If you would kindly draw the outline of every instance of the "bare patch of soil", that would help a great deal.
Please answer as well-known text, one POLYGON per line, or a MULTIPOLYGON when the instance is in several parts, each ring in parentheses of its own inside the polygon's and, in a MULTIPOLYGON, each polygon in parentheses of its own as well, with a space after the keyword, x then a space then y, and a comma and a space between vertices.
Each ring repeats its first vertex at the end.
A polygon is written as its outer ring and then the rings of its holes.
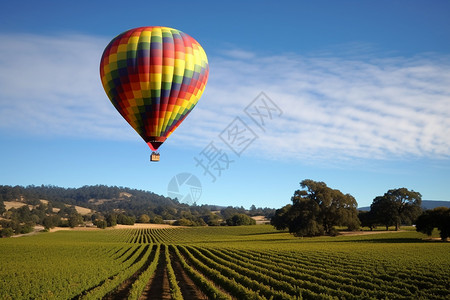
POLYGON ((51 229, 50 228, 49 232, 64 231, 91 231, 102 230, 96 227, 76 227, 72 228, 68 227, 55 227, 51 229))

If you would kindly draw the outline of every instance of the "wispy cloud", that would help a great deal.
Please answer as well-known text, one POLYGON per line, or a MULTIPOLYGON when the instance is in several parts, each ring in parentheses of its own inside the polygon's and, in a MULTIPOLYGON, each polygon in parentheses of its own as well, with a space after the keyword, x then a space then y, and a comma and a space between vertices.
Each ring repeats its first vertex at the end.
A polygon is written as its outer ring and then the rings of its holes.
POLYGON ((260 91, 264 92, 284 110, 283 117, 274 119, 267 127, 268 131, 259 133, 259 137, 249 150, 250 155, 258 153, 265 155, 274 152, 284 157, 302 159, 330 159, 422 157, 450 158, 450 58, 430 54, 411 58, 393 57, 387 58, 361 57, 357 60, 346 57, 321 56, 317 57, 295 55, 269 56, 248 55, 239 60, 232 51, 231 57, 211 58, 211 77, 204 98, 199 106, 210 114, 195 113, 193 123, 202 125, 202 135, 212 139, 217 135, 217 120, 223 121, 225 114, 232 122, 232 115, 242 115, 244 109, 260 91), (215 124, 210 131, 208 124, 215 124))
POLYGON ((0 130, 26 136, 35 135, 98 138, 112 138, 116 136, 122 136, 131 138, 132 134, 126 127, 126 123, 118 118, 114 109, 103 92, 99 76, 99 60, 107 40, 82 35, 52 36, 20 35, 2 35, 0 47, 0 130))
MULTIPOLYGON (((240 116, 258 133, 258 139, 245 151, 247 155, 260 154, 266 156, 275 151, 277 155, 289 159, 333 159, 409 157, 450 157, 450 57, 432 54, 406 58, 396 56, 379 58, 375 55, 357 56, 337 56, 324 52, 317 56, 304 56, 297 54, 264 55, 238 49, 232 49, 210 56, 210 78, 204 95, 192 113, 170 138, 172 145, 190 143, 200 150, 211 141, 219 141, 218 136, 236 116, 240 116), (245 115, 243 110, 263 90, 283 111, 283 115, 272 120, 263 133, 245 115)), ((61 37, 23 35, 11 36, 1 36, 0 56, 0 130, 32 135, 49 135, 117 139, 134 139, 135 135, 112 107, 102 89, 98 73, 99 60, 107 39, 72 35, 61 37)))

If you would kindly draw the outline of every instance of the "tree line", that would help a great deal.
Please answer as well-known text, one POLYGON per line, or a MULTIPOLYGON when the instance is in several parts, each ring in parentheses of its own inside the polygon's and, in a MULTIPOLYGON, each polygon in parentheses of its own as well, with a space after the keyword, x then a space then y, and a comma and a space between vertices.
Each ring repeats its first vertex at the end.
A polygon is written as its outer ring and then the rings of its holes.
POLYGON ((151 192, 121 187, 110 187, 102 185, 90 186, 84 186, 80 188, 64 188, 53 186, 12 186, 0 185, 0 235, 5 236, 31 232, 35 225, 41 225, 48 229, 58 226, 74 227, 82 224, 91 223, 100 228, 104 228, 118 224, 132 225, 136 222, 147 223, 163 223, 168 220, 175 221, 175 225, 192 226, 249 225, 254 223, 250 216, 263 215, 270 218, 276 209, 266 208, 258 208, 254 205, 248 210, 243 207, 220 207, 212 205, 188 205, 177 200, 155 194, 151 192), (3 201, 19 201, 24 204, 19 208, 11 208, 7 212, 3 201), (75 209, 75 205, 93 209, 93 213, 81 216, 75 209), (41 199, 48 200, 42 203, 41 199))
POLYGON ((435 227, 439 230, 441 238, 445 241, 450 235, 450 208, 441 207, 431 210, 423 211, 421 207, 422 200, 419 192, 402 188, 388 190, 383 196, 378 196, 374 199, 368 212, 357 210, 357 203, 354 197, 349 194, 344 194, 340 191, 329 187, 325 183, 307 179, 300 182, 301 190, 296 190, 291 198, 292 204, 288 204, 277 210, 271 220, 271 224, 278 230, 287 230, 295 236, 302 236, 337 235, 336 227, 345 227, 349 230, 358 230, 361 226, 368 227, 372 230, 377 226, 385 226, 387 231, 390 226, 395 226, 395 230, 399 230, 401 225, 416 225, 416 230, 430 235, 435 227))

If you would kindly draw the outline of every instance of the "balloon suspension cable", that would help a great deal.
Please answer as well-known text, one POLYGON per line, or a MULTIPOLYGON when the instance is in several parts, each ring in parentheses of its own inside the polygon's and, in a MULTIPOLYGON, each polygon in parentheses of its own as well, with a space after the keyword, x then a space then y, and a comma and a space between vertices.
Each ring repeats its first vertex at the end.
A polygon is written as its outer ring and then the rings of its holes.
POLYGON ((158 152, 154 151, 153 151, 150 156, 150 161, 155 162, 161 161, 160 160, 160 154, 158 152))

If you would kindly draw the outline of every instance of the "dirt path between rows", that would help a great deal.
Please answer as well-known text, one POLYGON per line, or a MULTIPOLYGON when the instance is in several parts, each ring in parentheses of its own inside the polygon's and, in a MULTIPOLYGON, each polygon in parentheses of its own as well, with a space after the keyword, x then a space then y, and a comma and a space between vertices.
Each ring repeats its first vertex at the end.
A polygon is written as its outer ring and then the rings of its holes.
POLYGON ((208 299, 208 297, 202 293, 202 292, 195 284, 182 267, 182 266, 177 256, 172 253, 172 250, 170 254, 173 269, 179 286, 183 297, 185 300, 208 299))
POLYGON ((171 298, 169 282, 168 278, 165 258, 163 254, 165 249, 161 245, 161 253, 155 273, 150 280, 139 299, 141 300, 148 299, 170 300, 171 298))

